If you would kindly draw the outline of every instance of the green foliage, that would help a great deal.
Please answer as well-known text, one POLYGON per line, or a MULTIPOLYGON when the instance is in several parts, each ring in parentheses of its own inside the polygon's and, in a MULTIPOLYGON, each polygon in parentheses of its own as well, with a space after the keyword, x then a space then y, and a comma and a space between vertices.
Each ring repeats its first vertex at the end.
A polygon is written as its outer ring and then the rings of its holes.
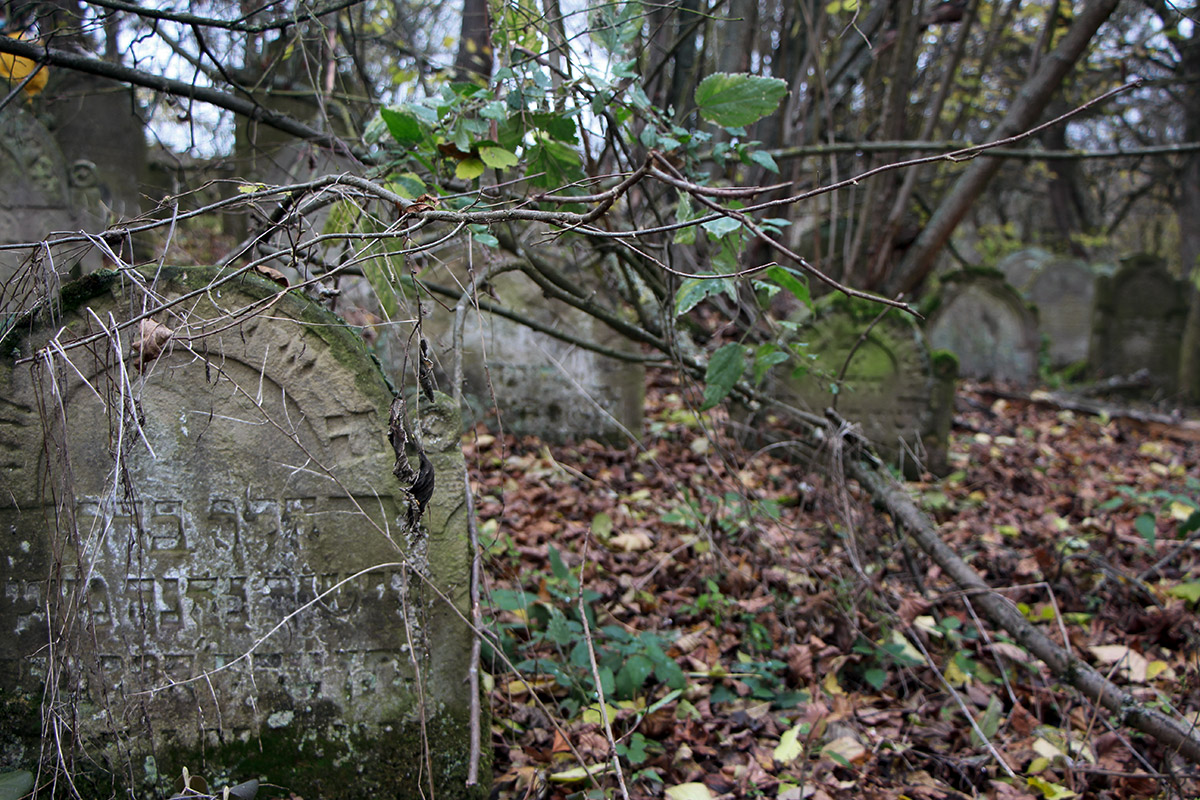
POLYGON ((1185 479, 1185 492, 1176 492, 1164 490, 1146 491, 1130 486, 1117 487, 1119 494, 1099 506, 1101 511, 1111 511, 1127 506, 1152 509, 1138 514, 1134 520, 1134 528, 1146 542, 1148 547, 1154 547, 1157 540, 1157 519, 1162 516, 1177 521, 1176 535, 1179 540, 1200 529, 1200 479, 1188 475, 1185 479), (1157 513, 1151 513, 1156 507, 1157 513))
POLYGON ((776 109, 787 92, 787 83, 781 79, 742 74, 715 73, 708 76, 701 81, 695 92, 695 102, 703 119, 727 127, 742 127, 752 124, 776 109))
MULTIPOLYGON (((500 590, 493 593, 492 602, 496 610, 514 612, 526 620, 522 623, 493 623, 499 639, 509 657, 523 674, 537 674, 552 677, 557 685, 567 690, 560 704, 569 717, 596 696, 596 687, 582 621, 578 613, 579 579, 564 563, 558 550, 552 546, 549 550, 551 574, 545 577, 544 584, 551 598, 549 602, 528 591, 500 590)), ((667 641, 649 630, 635 634, 618 625, 597 626, 591 604, 600 599, 599 593, 583 588, 582 594, 592 635, 601 688, 608 700, 631 700, 662 685, 674 690, 685 688, 686 679, 680 666, 666 654, 667 641)))
POLYGON ((729 343, 718 349, 710 359, 706 372, 704 398, 700 409, 707 410, 721 402, 730 392, 745 370, 745 347, 738 343, 729 343))

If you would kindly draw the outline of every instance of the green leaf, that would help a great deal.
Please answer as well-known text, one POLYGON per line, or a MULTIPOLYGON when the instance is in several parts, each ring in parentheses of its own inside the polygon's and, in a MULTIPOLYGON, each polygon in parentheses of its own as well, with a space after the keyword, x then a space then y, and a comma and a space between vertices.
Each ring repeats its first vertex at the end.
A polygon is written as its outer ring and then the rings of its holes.
POLYGON ((774 365, 785 362, 789 359, 788 353, 772 343, 764 343, 758 347, 755 353, 753 368, 754 381, 756 385, 761 383, 767 372, 774 365))
POLYGON ((394 110, 389 108, 380 108, 380 114, 393 138, 400 144, 414 144, 420 142, 424 137, 419 121, 411 112, 394 110))
POLYGON ((865 670, 862 677, 877 691, 882 690, 887 681, 887 671, 878 667, 873 667, 865 670))
POLYGON ((645 655, 635 654, 626 661, 616 676, 616 688, 617 696, 621 699, 633 699, 646 680, 654 672, 654 665, 645 655))
MULTIPOLYGON (((676 209, 675 219, 679 222, 688 222, 696 217, 695 209, 692 204, 690 194, 681 194, 676 209)), ((692 245, 696 242, 696 228, 693 226, 676 230, 674 237, 674 244, 692 245)))
POLYGON ((556 189, 581 180, 584 176, 578 155, 574 150, 559 142, 543 139, 528 151, 528 166, 525 174, 531 186, 538 188, 556 189))
POLYGON ((701 81, 695 92, 695 102, 703 118, 710 122, 727 127, 747 126, 773 112, 787 93, 787 84, 784 80, 744 74, 714 73, 701 81))
POLYGON ((702 223, 702 227, 706 230, 712 239, 719 239, 741 228, 742 224, 739 220, 729 217, 724 216, 702 223))
POLYGON ((479 177, 484 172, 486 167, 484 162, 480 158, 471 157, 463 160, 458 163, 455 170, 456 177, 462 180, 472 180, 479 177))
POLYGON ((549 136, 558 141, 573 145, 578 143, 576 123, 573 119, 558 113, 538 113, 532 115, 532 122, 535 127, 546 132, 549 136))
POLYGON ((704 397, 701 410, 707 410, 717 405, 728 395, 745 369, 745 355, 743 346, 737 343, 729 343, 717 350, 710 359, 706 372, 704 397))
POLYGON ((1142 514, 1137 517, 1134 522, 1135 529, 1149 545, 1154 546, 1156 539, 1156 522, 1154 516, 1147 514, 1142 514))
MULTIPOLYGON (((391 256, 366 259, 362 263, 362 270, 386 315, 388 320, 396 320, 399 316, 400 308, 397 287, 400 283, 399 277, 400 271, 391 256)), ((396 259, 403 263, 403 256, 395 256, 396 259)))
POLYGON ((1195 582, 1182 583, 1167 589, 1166 593, 1174 597, 1182 599, 1191 604, 1200 604, 1200 581, 1195 582))
POLYGON ((0 800, 18 800, 33 790, 34 782, 34 777, 32 773, 24 770, 0 774, 0 800))
POLYGON ((610 538, 613 532, 613 522, 611 516, 606 512, 599 512, 593 518, 591 528, 594 535, 602 542, 610 538))
POLYGON ((768 268, 765 272, 765 276, 786 290, 811 309, 813 307, 807 283, 797 278, 793 272, 783 267, 777 265, 768 268))
POLYGON ((766 151, 757 150, 749 153, 748 158, 753 162, 773 173, 779 174, 779 169, 773 157, 766 151))
POLYGON ((478 150, 480 158, 488 167, 499 169, 508 168, 514 166, 518 163, 518 159, 515 154, 503 148, 496 146, 480 146, 478 150))
POLYGON ((675 306, 676 316, 687 313, 708 297, 717 293, 735 291, 736 288, 732 280, 725 278, 689 278, 682 283, 677 291, 675 306))

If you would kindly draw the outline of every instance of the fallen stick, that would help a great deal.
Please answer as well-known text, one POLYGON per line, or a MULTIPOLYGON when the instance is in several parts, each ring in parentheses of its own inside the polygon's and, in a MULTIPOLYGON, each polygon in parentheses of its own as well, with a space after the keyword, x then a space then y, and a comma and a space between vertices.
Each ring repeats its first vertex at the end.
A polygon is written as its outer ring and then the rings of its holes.
POLYGON ((879 462, 864 454, 861 458, 845 458, 845 469, 874 499, 876 503, 907 529, 922 550, 950 576, 961 589, 971 594, 973 601, 993 623, 1010 633, 1016 641, 1047 665, 1055 675, 1116 716, 1118 723, 1131 727, 1153 737, 1194 764, 1200 765, 1200 737, 1195 727, 1186 728, 1177 721, 1159 711, 1147 707, 1087 664, 1056 644, 1023 617, 1014 605, 990 588, 979 575, 942 541, 934 525, 913 501, 903 486, 894 479, 879 462))

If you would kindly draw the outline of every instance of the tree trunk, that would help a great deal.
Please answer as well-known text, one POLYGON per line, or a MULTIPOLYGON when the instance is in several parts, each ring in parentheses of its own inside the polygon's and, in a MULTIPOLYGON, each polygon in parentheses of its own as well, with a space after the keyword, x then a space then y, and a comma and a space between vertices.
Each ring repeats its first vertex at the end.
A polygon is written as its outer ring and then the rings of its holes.
MULTIPOLYGON (((1015 135, 1033 126, 1070 69, 1083 54, 1098 29, 1117 7, 1119 0, 1091 0, 1076 20, 1057 48, 1044 61, 1041 67, 1021 89, 995 133, 995 139, 1001 139, 1015 135)), ((923 281, 932 268, 936 258, 974 202, 983 192, 1001 165, 1000 159, 981 156, 967 168, 935 211, 931 219, 901 263, 886 294, 893 295, 900 291, 909 293, 923 281)))

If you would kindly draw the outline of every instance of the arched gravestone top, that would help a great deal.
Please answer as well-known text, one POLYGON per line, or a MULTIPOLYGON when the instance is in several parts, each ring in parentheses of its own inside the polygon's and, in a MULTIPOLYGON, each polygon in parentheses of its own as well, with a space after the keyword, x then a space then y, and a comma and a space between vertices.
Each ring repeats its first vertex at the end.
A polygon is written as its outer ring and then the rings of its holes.
POLYGON ((1168 272, 1162 259, 1150 254, 1139 254, 1123 259, 1116 273, 1098 282, 1092 344, 1093 362, 1102 375, 1113 376, 1128 375, 1147 368, 1156 386, 1170 390, 1176 385, 1182 339, 1188 310, 1188 285, 1168 272))
POLYGON ((957 356, 961 376, 1027 384, 1036 377, 1039 340, 1036 315, 1017 292, 997 272, 980 270, 958 273, 947 278, 940 303, 928 320, 926 328, 932 348, 949 350, 957 356))
POLYGON ((933 360, 919 328, 908 317, 894 311, 872 325, 880 308, 846 301, 830 297, 817 306, 817 314, 800 333, 800 341, 807 341, 806 352, 814 357, 812 367, 803 375, 784 378, 776 392, 798 406, 819 415, 832 406, 847 421, 860 425, 862 432, 888 460, 911 471, 919 460, 922 466, 936 473, 944 471, 949 418, 943 412, 940 388, 945 377, 952 390, 954 375, 935 376, 933 360), (832 386, 845 366, 845 376, 835 396, 832 386))
POLYGON ((1055 260, 1054 255, 1045 249, 1035 247, 1017 251, 1006 256, 996 263, 995 268, 1003 274, 1008 283, 1019 291, 1025 292, 1036 275, 1040 273, 1047 263, 1055 260))
MULTIPOLYGON (((0 699, 30 697, 35 710, 48 676, 58 669, 57 696, 76 712, 71 724, 90 760, 116 779, 76 773, 97 798, 121 784, 140 797, 160 791, 187 766, 193 773, 237 780, 263 778, 306 797, 418 796, 417 775, 428 776, 420 737, 427 732, 437 784, 462 787, 468 745, 465 682, 470 631, 433 599, 449 595, 465 611, 466 540, 404 531, 408 499, 391 473, 394 457, 386 437, 391 390, 355 335, 307 300, 261 280, 239 276, 221 283, 214 269, 179 268, 148 275, 96 273, 64 290, 61 319, 26 319, 0 345, 0 462, 5 488, 0 505, 0 699), (130 332, 119 334, 125 371, 108 336, 49 360, 15 363, 55 339, 65 343, 100 331, 97 320, 122 322, 140 314, 147 297, 174 306, 153 316, 176 332, 165 353, 138 372, 130 361, 130 332), (49 631, 62 631, 48 660, 49 631)), ((1 731, 0 770, 37 762, 38 742, 1 731)), ((443 464, 446 434, 443 413, 426 428, 443 464)))

